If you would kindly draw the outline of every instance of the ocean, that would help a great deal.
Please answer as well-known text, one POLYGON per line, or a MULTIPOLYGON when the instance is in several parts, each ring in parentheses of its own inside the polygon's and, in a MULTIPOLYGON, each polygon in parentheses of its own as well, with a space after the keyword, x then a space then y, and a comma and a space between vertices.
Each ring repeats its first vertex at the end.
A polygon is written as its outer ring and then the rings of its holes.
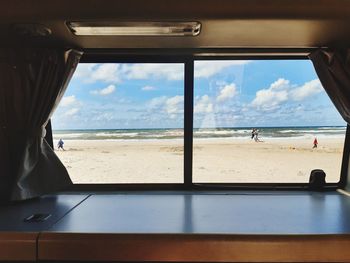
MULTIPOLYGON (((53 130, 53 136, 54 140, 58 140, 61 138, 64 140, 153 140, 176 139, 182 139, 184 134, 183 129, 174 128, 170 129, 96 129, 74 130, 53 130)), ((295 139, 302 138, 345 138, 346 126, 319 126, 317 127, 258 127, 259 133, 259 138, 263 139, 282 138, 291 138, 295 139)), ((231 128, 195 128, 193 134, 195 139, 211 139, 218 138, 243 139, 250 138, 252 129, 251 127, 237 128, 233 127, 231 128)))

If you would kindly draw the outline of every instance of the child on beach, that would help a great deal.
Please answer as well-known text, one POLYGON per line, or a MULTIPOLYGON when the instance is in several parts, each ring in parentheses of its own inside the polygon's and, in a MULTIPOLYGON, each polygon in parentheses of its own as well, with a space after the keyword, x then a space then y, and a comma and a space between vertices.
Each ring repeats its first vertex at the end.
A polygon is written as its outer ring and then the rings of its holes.
POLYGON ((317 138, 315 137, 313 144, 313 149, 316 148, 317 148, 318 142, 317 138))
POLYGON ((60 139, 57 146, 58 146, 58 150, 61 149, 64 151, 63 144, 64 146, 64 143, 62 139, 60 139))

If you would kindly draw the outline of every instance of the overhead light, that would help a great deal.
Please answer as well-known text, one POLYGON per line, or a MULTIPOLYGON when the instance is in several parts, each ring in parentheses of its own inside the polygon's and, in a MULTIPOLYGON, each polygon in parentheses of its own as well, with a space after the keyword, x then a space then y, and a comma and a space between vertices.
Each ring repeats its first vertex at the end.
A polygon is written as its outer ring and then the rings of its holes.
POLYGON ((73 34, 80 36, 197 36, 200 32, 201 28, 201 24, 198 22, 113 22, 109 23, 105 22, 69 22, 67 24, 73 34))

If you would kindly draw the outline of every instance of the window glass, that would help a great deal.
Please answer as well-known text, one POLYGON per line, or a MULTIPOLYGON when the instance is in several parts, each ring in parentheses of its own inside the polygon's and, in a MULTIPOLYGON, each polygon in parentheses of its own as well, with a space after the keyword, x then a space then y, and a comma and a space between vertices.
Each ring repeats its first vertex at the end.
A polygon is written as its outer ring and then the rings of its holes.
POLYGON ((312 63, 307 60, 240 60, 222 61, 195 61, 194 120, 193 179, 194 183, 307 183, 312 169, 323 169, 327 175, 326 179, 327 183, 339 181, 346 125, 325 92, 314 70, 312 63))
POLYGON ((65 165, 74 183, 183 183, 183 176, 184 76, 184 65, 180 63, 171 63, 103 64, 89 64, 85 63, 79 65, 59 106, 52 117, 53 135, 56 153, 65 165), (63 149, 61 147, 60 138, 63 142, 63 149))

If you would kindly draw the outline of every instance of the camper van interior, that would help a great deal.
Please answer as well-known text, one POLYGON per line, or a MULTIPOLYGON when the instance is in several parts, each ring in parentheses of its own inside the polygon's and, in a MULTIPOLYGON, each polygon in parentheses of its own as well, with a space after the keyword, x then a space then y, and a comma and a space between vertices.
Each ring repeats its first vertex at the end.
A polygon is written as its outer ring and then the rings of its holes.
POLYGON ((349 180, 350 128, 350 2, 343 0, 146 0, 67 0, 55 1, 33 0, 2 0, 0 7, 0 262, 249 262, 350 262, 350 184, 349 180))

